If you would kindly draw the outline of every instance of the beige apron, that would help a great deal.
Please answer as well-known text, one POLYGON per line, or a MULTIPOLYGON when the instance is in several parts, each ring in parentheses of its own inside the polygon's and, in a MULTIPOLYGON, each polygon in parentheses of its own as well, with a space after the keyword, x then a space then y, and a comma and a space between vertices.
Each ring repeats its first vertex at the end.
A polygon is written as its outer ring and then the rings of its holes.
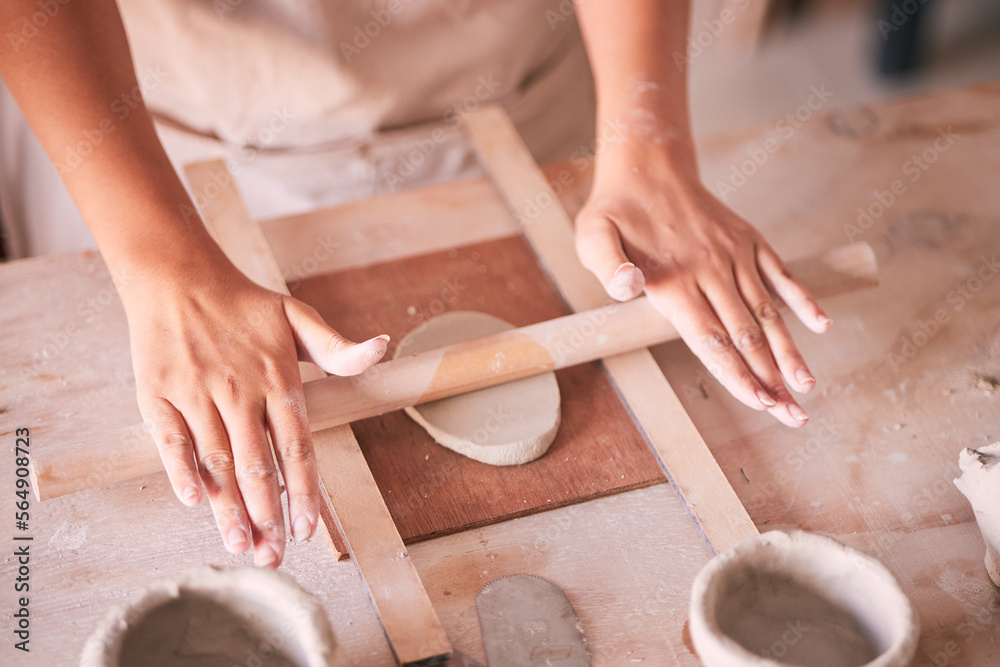
MULTIPOLYGON (((226 159, 256 217, 265 218, 479 173, 474 154, 458 128, 460 116, 488 101, 502 102, 539 161, 564 158, 591 140, 594 124, 593 84, 569 0, 120 0, 139 79, 167 151, 175 165, 212 156, 226 159)), ((8 101, 0 103, 0 197, 7 226, 17 228, 11 245, 20 256, 76 247, 86 240, 64 194, 47 197, 48 207, 35 203, 45 190, 57 189, 53 171, 28 148, 8 149, 7 134, 18 135, 18 123, 8 101), (22 196, 6 196, 18 188, 22 196)))

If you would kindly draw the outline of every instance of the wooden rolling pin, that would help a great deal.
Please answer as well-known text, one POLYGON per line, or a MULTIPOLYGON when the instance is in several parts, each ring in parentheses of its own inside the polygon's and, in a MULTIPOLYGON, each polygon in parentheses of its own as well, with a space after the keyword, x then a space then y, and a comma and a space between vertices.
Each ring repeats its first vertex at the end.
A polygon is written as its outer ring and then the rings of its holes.
MULTIPOLYGON (((407 407, 647 347, 679 338, 675 328, 653 308, 645 296, 625 303, 617 303, 475 340, 377 364, 362 375, 347 378, 330 376, 303 384, 311 430, 317 431, 407 407)), ((163 470, 155 444, 141 423, 113 431, 99 439, 47 446, 32 453, 32 473, 36 493, 41 501, 163 470)), ((871 246, 861 242, 788 264, 790 269, 818 299, 878 284, 877 265, 871 246)))

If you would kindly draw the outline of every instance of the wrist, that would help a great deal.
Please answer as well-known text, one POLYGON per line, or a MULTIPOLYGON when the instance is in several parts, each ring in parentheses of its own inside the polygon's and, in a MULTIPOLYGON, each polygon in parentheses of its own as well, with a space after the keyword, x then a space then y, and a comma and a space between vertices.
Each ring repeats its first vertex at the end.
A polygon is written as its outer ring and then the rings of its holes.
POLYGON ((617 188, 640 181, 652 182, 660 189, 689 191, 693 187, 700 187, 701 183, 693 141, 687 133, 668 132, 661 133, 623 133, 614 141, 598 142, 599 149, 596 153, 594 184, 595 189, 606 186, 617 188))
POLYGON ((205 229, 183 231, 179 228, 154 230, 116 246, 112 251, 101 249, 115 285, 125 305, 148 300, 157 296, 180 291, 185 292, 196 291, 199 287, 221 284, 227 274, 238 272, 205 229))

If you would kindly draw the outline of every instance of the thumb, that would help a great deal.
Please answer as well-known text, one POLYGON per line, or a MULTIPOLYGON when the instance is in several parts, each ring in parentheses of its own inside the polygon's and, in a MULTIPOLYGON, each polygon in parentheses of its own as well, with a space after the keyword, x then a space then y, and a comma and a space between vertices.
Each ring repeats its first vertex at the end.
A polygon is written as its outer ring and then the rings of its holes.
POLYGON ((340 376, 348 376, 360 374, 380 360, 386 352, 389 336, 384 334, 361 343, 356 343, 345 338, 327 324, 315 309, 294 298, 285 298, 284 303, 285 313, 294 335, 300 360, 313 362, 329 373, 340 376))
POLYGON ((629 260, 624 251, 618 229, 605 217, 584 214, 577 218, 576 231, 576 247, 581 263, 599 279, 609 296, 618 301, 627 301, 642 294, 645 284, 643 273, 629 260))

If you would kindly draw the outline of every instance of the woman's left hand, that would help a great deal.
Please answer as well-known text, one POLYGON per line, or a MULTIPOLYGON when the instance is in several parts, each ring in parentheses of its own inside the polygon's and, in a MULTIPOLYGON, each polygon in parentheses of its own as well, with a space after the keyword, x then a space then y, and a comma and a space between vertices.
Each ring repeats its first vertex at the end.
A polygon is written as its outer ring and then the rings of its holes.
POLYGON ((656 308, 673 323, 683 340, 720 382, 739 400, 755 410, 766 410, 787 426, 801 427, 809 418, 785 386, 804 393, 815 387, 814 378, 779 313, 771 293, 776 294, 808 328, 819 334, 827 330, 831 322, 805 287, 793 277, 759 231, 713 196, 700 182, 696 173, 678 175, 676 168, 646 149, 619 149, 599 163, 591 195, 576 219, 576 243, 581 262, 601 280, 611 298, 629 300, 645 291, 656 308))

